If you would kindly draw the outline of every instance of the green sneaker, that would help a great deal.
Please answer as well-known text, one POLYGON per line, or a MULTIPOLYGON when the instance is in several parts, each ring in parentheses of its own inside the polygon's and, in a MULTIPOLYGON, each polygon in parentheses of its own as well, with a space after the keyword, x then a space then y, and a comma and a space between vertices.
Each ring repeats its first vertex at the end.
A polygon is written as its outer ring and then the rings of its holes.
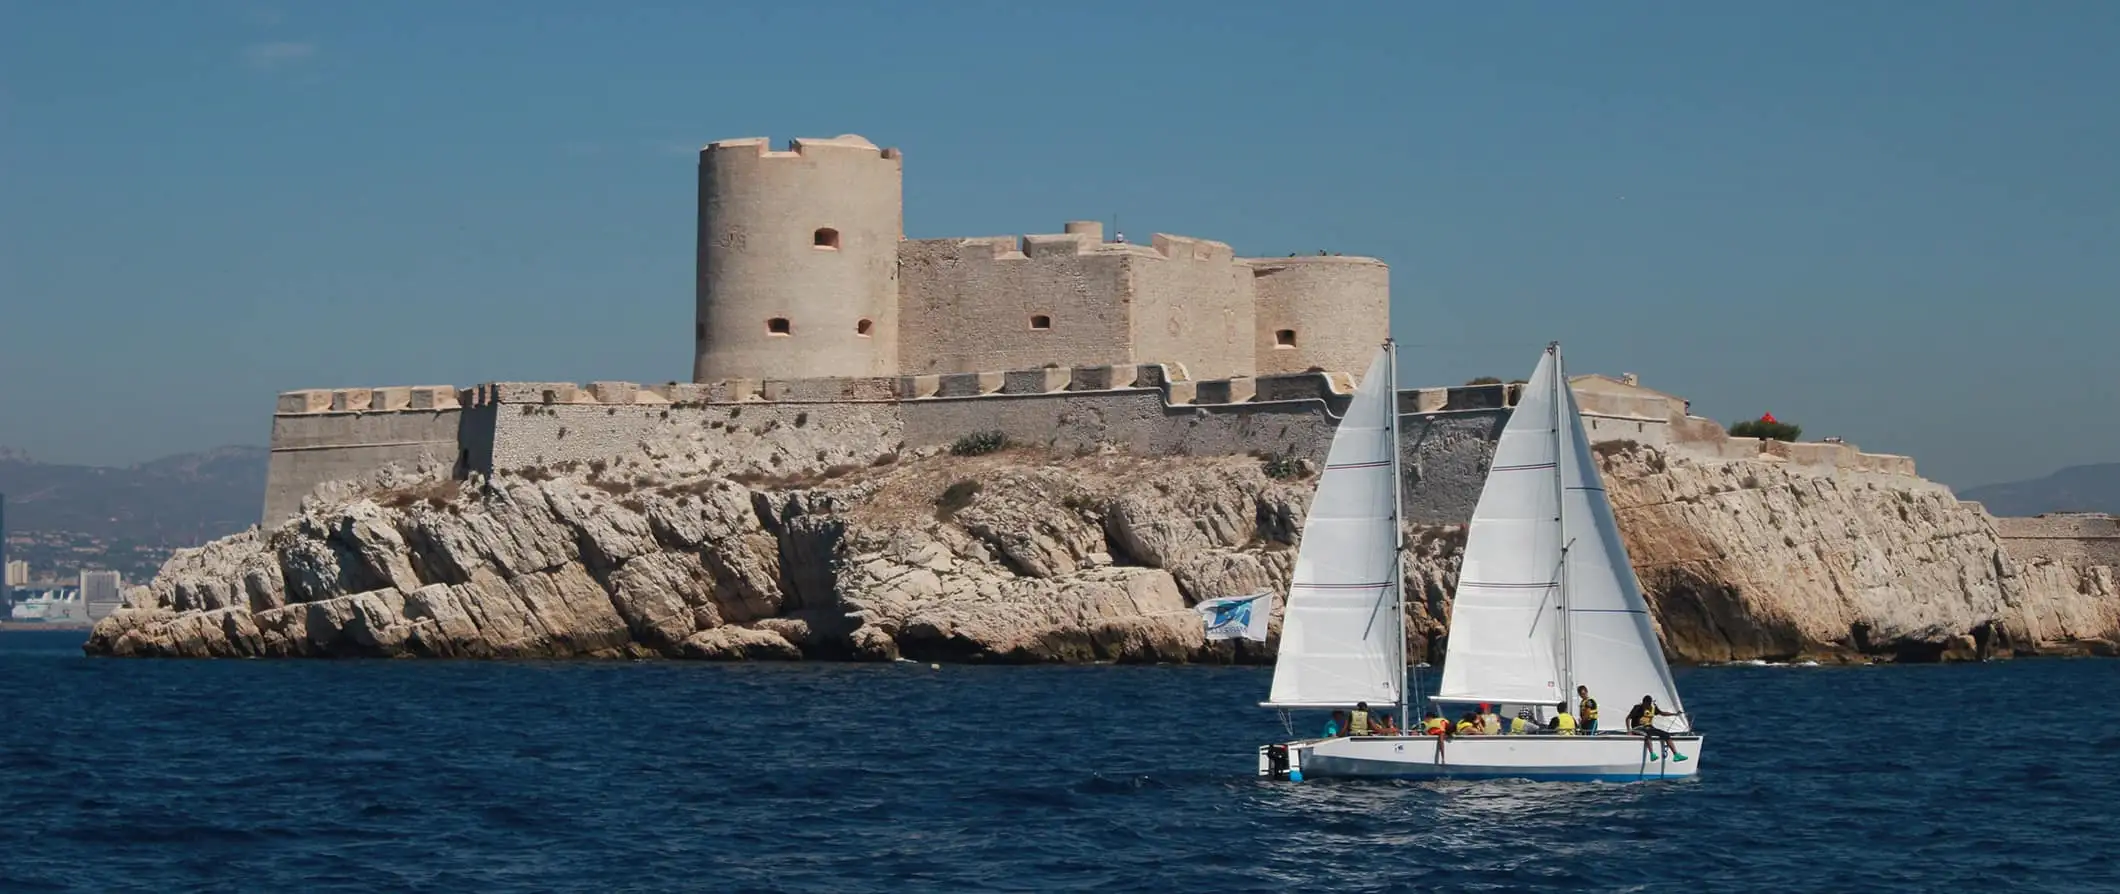
POLYGON ((1685 761, 1689 759, 1688 757, 1682 754, 1678 754, 1672 759, 1679 762, 1685 761))

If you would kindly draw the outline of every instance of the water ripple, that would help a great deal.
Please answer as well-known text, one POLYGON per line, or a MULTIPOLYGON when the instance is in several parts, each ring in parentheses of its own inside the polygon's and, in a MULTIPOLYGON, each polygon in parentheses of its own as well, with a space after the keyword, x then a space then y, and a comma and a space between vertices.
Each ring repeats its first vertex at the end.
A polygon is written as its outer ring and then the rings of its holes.
POLYGON ((1254 707, 1268 680, 1264 669, 1100 668, 509 663, 86 661, 70 638, 14 633, 0 644, 0 720, 0 891, 202 891, 1271 891, 1323 887, 1338 891, 1933 890, 2003 884, 2014 891, 2116 888, 2120 784, 2108 768, 2120 737, 2081 729, 2085 717, 2051 693, 2105 691, 2120 663, 2052 661, 1968 667, 1848 669, 1718 668, 1684 673, 1683 687, 1712 736, 1700 779, 1661 785, 1535 784, 1512 781, 1365 784, 1261 782, 1252 774, 1255 744, 1284 736, 1277 718, 1254 707), (2013 734, 1978 733, 1952 706, 2008 705, 2013 734))

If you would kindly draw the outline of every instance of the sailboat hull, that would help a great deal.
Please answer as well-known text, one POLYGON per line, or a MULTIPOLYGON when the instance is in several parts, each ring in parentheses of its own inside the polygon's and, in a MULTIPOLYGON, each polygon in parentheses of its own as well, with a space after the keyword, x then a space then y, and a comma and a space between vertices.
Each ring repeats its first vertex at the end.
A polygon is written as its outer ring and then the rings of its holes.
POLYGON ((1539 781, 1633 782, 1690 778, 1697 774, 1702 760, 1702 737, 1696 734, 1672 736, 1676 751, 1689 759, 1682 761, 1664 759, 1640 737, 1623 734, 1578 735, 1462 736, 1445 740, 1426 736, 1335 738, 1261 748, 1259 774, 1306 780, 1334 778, 1375 779, 1523 779, 1539 781), (1272 748, 1286 748, 1286 769, 1279 768, 1272 748))

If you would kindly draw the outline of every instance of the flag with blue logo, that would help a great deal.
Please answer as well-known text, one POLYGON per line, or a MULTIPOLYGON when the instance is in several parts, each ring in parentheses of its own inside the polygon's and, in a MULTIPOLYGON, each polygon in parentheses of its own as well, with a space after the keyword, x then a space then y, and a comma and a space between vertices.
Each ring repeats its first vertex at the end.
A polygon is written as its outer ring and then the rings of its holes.
POLYGON ((1210 641, 1241 638, 1264 642, 1267 638, 1272 605, 1271 592, 1262 592, 1246 596, 1215 599, 1201 602, 1195 607, 1204 618, 1206 639, 1210 641))

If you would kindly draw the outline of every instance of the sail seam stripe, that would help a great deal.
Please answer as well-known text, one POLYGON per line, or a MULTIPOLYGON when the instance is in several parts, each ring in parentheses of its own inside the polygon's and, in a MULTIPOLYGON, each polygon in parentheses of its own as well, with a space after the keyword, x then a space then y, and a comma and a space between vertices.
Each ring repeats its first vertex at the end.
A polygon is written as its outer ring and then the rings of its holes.
POLYGON ((1526 589, 1537 588, 1542 589, 1554 586, 1554 582, 1474 582, 1460 581, 1459 587, 1470 586, 1475 587, 1498 588, 1517 588, 1526 589))
POLYGON ((1325 468, 1328 470, 1343 469, 1366 468, 1374 468, 1389 465, 1389 459, 1380 461, 1351 463, 1333 464, 1327 464, 1325 468))
POLYGON ((1491 467, 1489 472, 1539 470, 1556 468, 1557 463, 1553 462, 1523 464, 1491 467))
POLYGON ((1606 613, 1649 614, 1646 611, 1633 609, 1576 609, 1572 608, 1567 610, 1571 613, 1606 613))
POLYGON ((1291 584, 1291 588, 1326 589, 1371 589, 1389 586, 1390 581, 1374 583, 1332 584, 1318 583, 1297 583, 1291 584))

